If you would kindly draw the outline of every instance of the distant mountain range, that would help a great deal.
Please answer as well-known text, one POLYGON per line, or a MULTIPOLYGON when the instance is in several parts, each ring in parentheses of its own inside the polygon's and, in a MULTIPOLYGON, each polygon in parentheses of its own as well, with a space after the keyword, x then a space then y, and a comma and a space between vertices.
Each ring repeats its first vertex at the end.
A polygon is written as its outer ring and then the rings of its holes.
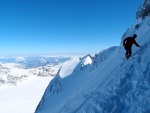
POLYGON ((16 84, 21 81, 27 79, 27 77, 34 76, 55 76, 58 70, 64 62, 71 59, 71 57, 59 56, 31 56, 29 57, 1 57, 0 60, 0 85, 8 84, 11 85, 16 84))

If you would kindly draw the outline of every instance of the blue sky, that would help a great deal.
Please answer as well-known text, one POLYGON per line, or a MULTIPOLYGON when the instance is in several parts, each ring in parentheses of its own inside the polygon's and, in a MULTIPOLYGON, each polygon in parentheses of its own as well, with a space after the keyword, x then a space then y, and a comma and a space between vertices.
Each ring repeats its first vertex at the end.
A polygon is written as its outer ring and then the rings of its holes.
POLYGON ((100 52, 102 48, 103 49, 114 45, 118 46, 120 44, 121 38, 126 29, 130 26, 135 22, 135 14, 138 8, 143 1, 144 0, 0 0, 0 51, 0 55, 9 55, 46 54, 84 54, 100 52))

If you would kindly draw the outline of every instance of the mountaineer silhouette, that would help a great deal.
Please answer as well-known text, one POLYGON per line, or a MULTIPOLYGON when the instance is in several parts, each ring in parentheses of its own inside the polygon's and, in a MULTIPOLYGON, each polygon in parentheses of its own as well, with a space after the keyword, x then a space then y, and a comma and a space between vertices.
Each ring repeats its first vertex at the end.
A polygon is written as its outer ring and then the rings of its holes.
POLYGON ((126 51, 126 52, 125 56, 128 61, 129 58, 132 54, 132 49, 131 49, 133 44, 134 44, 138 47, 142 47, 140 46, 139 46, 137 42, 136 43, 135 38, 138 36, 135 34, 134 33, 133 37, 128 37, 123 40, 123 45, 126 51))

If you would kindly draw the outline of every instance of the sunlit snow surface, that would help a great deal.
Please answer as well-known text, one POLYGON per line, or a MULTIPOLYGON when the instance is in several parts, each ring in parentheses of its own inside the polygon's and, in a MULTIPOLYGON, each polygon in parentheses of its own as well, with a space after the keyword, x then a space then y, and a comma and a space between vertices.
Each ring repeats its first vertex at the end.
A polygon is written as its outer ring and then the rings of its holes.
POLYGON ((19 84, 20 85, 12 86, 1 86, 0 89, 0 113, 34 113, 35 109, 39 102, 43 94, 46 87, 53 77, 31 77, 24 81, 19 84))

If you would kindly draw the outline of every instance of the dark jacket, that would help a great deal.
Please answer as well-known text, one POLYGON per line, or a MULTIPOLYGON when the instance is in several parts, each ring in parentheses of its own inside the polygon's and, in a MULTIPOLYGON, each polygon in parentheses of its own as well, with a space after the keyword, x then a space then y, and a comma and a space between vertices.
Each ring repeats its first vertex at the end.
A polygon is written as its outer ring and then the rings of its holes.
POLYGON ((123 43, 124 47, 131 48, 132 46, 132 44, 134 44, 138 47, 140 47, 137 43, 133 37, 128 37, 124 39, 123 43))

